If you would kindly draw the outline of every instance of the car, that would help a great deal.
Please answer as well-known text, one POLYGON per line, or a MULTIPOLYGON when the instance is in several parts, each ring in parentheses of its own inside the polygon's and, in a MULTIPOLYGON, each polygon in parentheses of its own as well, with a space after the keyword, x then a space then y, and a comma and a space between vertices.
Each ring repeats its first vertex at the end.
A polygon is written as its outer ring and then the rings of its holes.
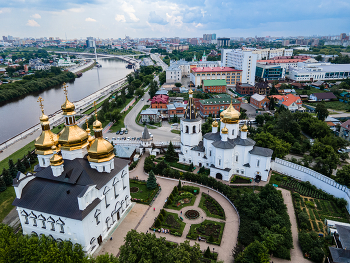
POLYGON ((144 101, 144 98, 142 98, 141 101, 144 101))
POLYGON ((119 135, 120 133, 120 131, 117 131, 116 134, 119 135))
POLYGON ((125 133, 122 131, 120 131, 120 135, 123 135, 125 133))
POLYGON ((127 137, 127 140, 130 141, 132 139, 129 137, 127 137))
POLYGON ((153 137, 153 136, 150 132, 149 134, 152 139, 153 137))
POLYGON ((141 137, 139 137, 138 136, 137 141, 141 140, 141 137))
POLYGON ((120 140, 120 137, 117 137, 117 140, 120 140))
POLYGON ((126 131, 123 133, 128 134, 128 130, 124 130, 126 131))
POLYGON ((132 140, 136 140, 136 137, 133 137, 132 140))
POLYGON ((126 140, 126 137, 123 137, 123 140, 126 140))

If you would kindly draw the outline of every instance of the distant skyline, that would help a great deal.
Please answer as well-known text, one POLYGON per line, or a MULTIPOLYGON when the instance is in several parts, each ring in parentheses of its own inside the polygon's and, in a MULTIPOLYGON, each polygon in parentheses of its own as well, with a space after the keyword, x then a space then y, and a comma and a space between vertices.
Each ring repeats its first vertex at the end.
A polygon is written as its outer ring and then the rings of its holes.
POLYGON ((63 39, 84 38, 91 36, 98 38, 123 38, 127 35, 133 38, 158 37, 200 37, 206 33, 216 33, 218 37, 246 37, 285 36, 336 35, 342 33, 350 34, 350 1, 344 0, 303 0, 286 1, 268 0, 263 1, 251 0, 242 1, 232 0, 225 0, 221 1, 209 0, 202 1, 198 0, 167 0, 151 1, 131 0, 127 1, 121 0, 70 0, 49 1, 45 0, 0 0, 0 13, 1 35, 10 35, 18 37, 59 37, 63 39))

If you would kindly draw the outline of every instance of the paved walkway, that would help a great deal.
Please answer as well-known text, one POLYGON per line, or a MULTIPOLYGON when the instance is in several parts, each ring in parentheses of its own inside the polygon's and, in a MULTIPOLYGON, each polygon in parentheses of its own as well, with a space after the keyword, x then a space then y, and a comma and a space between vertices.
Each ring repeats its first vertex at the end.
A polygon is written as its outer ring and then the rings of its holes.
MULTIPOLYGON (((164 204, 166 199, 175 186, 178 184, 178 180, 171 180, 157 177, 157 181, 161 186, 162 190, 150 209, 147 210, 148 206, 136 204, 121 224, 112 235, 113 240, 105 243, 102 247, 95 255, 103 254, 107 252, 115 255, 119 253, 119 248, 124 242, 124 238, 129 230, 134 229, 146 233, 152 225, 155 219, 158 215, 164 204)), ((227 200, 221 195, 209 189, 209 194, 220 203, 225 211, 226 218, 224 232, 222 237, 222 241, 220 246, 208 244, 209 243, 189 240, 191 245, 199 242, 201 250, 205 250, 209 246, 211 250, 213 250, 219 253, 219 260, 223 260, 225 262, 233 262, 232 249, 235 247, 238 235, 239 225, 239 221, 237 213, 227 200)), ((157 237, 163 236, 170 241, 181 243, 185 241, 191 224, 200 222, 206 219, 223 222, 223 220, 212 218, 207 218, 206 215, 198 206, 202 194, 199 194, 196 199, 194 206, 182 208, 183 215, 188 210, 194 207, 199 211, 201 215, 199 219, 193 220, 183 219, 186 224, 182 237, 178 237, 168 234, 156 233, 157 237)), ((143 170, 143 165, 144 161, 147 156, 143 155, 136 168, 130 172, 130 178, 138 176, 138 178, 146 180, 147 176, 143 170)), ((200 187, 201 192, 208 193, 208 189, 204 187, 200 187)), ((180 217, 180 211, 174 210, 170 211, 177 213, 180 217)), ((185 183, 185 185, 190 185, 190 183, 185 183)))
POLYGON ((285 203, 287 207, 287 211, 291 222, 291 227, 293 240, 293 244, 294 248, 291 249, 291 261, 287 260, 285 260, 273 257, 270 259, 275 263, 282 263, 293 262, 304 263, 308 263, 312 262, 308 260, 303 257, 303 254, 299 245, 298 238, 298 231, 295 213, 294 210, 292 199, 290 191, 280 188, 276 188, 281 191, 284 199, 284 203, 285 203))

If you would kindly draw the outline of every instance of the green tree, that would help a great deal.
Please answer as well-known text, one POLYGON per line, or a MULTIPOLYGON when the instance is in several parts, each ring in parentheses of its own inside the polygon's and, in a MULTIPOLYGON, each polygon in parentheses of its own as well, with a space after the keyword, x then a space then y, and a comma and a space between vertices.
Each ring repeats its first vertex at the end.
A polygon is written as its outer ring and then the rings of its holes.
POLYGON ((318 61, 322 61, 322 55, 318 55, 314 58, 318 61))
POLYGON ((181 191, 182 185, 181 184, 181 180, 179 180, 178 185, 177 187, 179 191, 181 191))
POLYGON ((269 110, 274 110, 275 108, 275 102, 274 98, 270 98, 269 106, 269 110))
POLYGON ((256 240, 248 246, 245 249, 235 260, 236 263, 269 263, 270 258, 269 255, 268 250, 263 244, 256 240))
POLYGON ((0 176, 0 192, 2 192, 6 190, 6 184, 2 176, 0 176))
POLYGON ((256 141, 256 145, 262 147, 269 148, 273 150, 273 153, 272 158, 276 157, 280 158, 284 158, 290 151, 291 145, 288 143, 278 138, 267 132, 262 132, 255 135, 254 140, 256 141))
POLYGON ((147 188, 151 190, 156 188, 157 186, 156 178, 152 170, 149 173, 149 175, 147 181, 147 188))
POLYGON ((211 258, 211 252, 209 246, 208 246, 204 254, 204 257, 209 258, 211 258))
POLYGON ((263 115, 257 115, 255 118, 256 123, 261 126, 264 124, 264 120, 265 120, 263 115))
POLYGON ((329 114, 329 113, 326 107, 324 102, 321 102, 317 104, 315 111, 316 114, 318 119, 322 121, 324 121, 327 117, 329 114))
POLYGON ((350 165, 345 165, 340 169, 338 169, 336 175, 335 180, 339 183, 348 187, 350 187, 350 165))
POLYGON ((13 181, 13 179, 8 170, 4 168, 3 169, 2 174, 1 174, 7 186, 12 185, 13 181))
POLYGON ((164 157, 165 157, 165 161, 170 162, 176 162, 178 160, 178 156, 171 141, 170 142, 164 157))
POLYGON ((178 83, 175 83, 176 88, 177 87, 181 87, 182 85, 183 84, 176 82, 178 83))
POLYGON ((17 176, 17 171, 18 171, 15 165, 14 164, 12 159, 9 159, 8 163, 9 165, 9 172, 13 179, 14 178, 17 176))

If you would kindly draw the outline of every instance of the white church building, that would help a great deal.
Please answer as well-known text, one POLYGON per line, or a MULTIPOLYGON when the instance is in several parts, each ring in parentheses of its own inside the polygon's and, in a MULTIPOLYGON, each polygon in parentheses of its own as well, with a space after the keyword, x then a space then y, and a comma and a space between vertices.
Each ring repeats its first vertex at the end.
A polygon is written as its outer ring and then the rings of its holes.
POLYGON ((44 113, 41 97, 39 99, 42 110, 40 120, 42 127, 42 133, 36 140, 35 145, 40 167, 34 175, 18 173, 14 181, 14 188, 17 196, 13 203, 17 208, 24 234, 46 235, 58 240, 69 240, 74 243, 80 243, 86 253, 92 254, 122 219, 124 214, 131 208, 130 195, 128 161, 114 157, 112 144, 105 140, 102 135, 102 123, 97 120, 93 123, 94 137, 90 136, 90 129, 83 130, 75 122, 75 105, 68 100, 66 91, 66 100, 62 107, 65 118, 65 128, 57 135, 51 132, 49 118, 44 113))
POLYGON ((245 124, 239 128, 239 119, 240 113, 231 105, 220 114, 221 122, 220 124, 221 130, 218 130, 218 121, 212 122, 212 132, 205 134, 202 139, 201 127, 202 121, 197 114, 192 96, 193 92, 190 90, 188 104, 184 116, 181 120, 180 124, 181 132, 181 152, 179 155, 179 161, 188 164, 192 163, 197 166, 201 167, 210 168, 210 176, 221 180, 229 181, 233 175, 238 175, 248 177, 253 179, 258 178, 264 181, 267 181, 271 165, 271 159, 273 151, 271 149, 255 146, 255 141, 247 137, 248 128, 245 124))

